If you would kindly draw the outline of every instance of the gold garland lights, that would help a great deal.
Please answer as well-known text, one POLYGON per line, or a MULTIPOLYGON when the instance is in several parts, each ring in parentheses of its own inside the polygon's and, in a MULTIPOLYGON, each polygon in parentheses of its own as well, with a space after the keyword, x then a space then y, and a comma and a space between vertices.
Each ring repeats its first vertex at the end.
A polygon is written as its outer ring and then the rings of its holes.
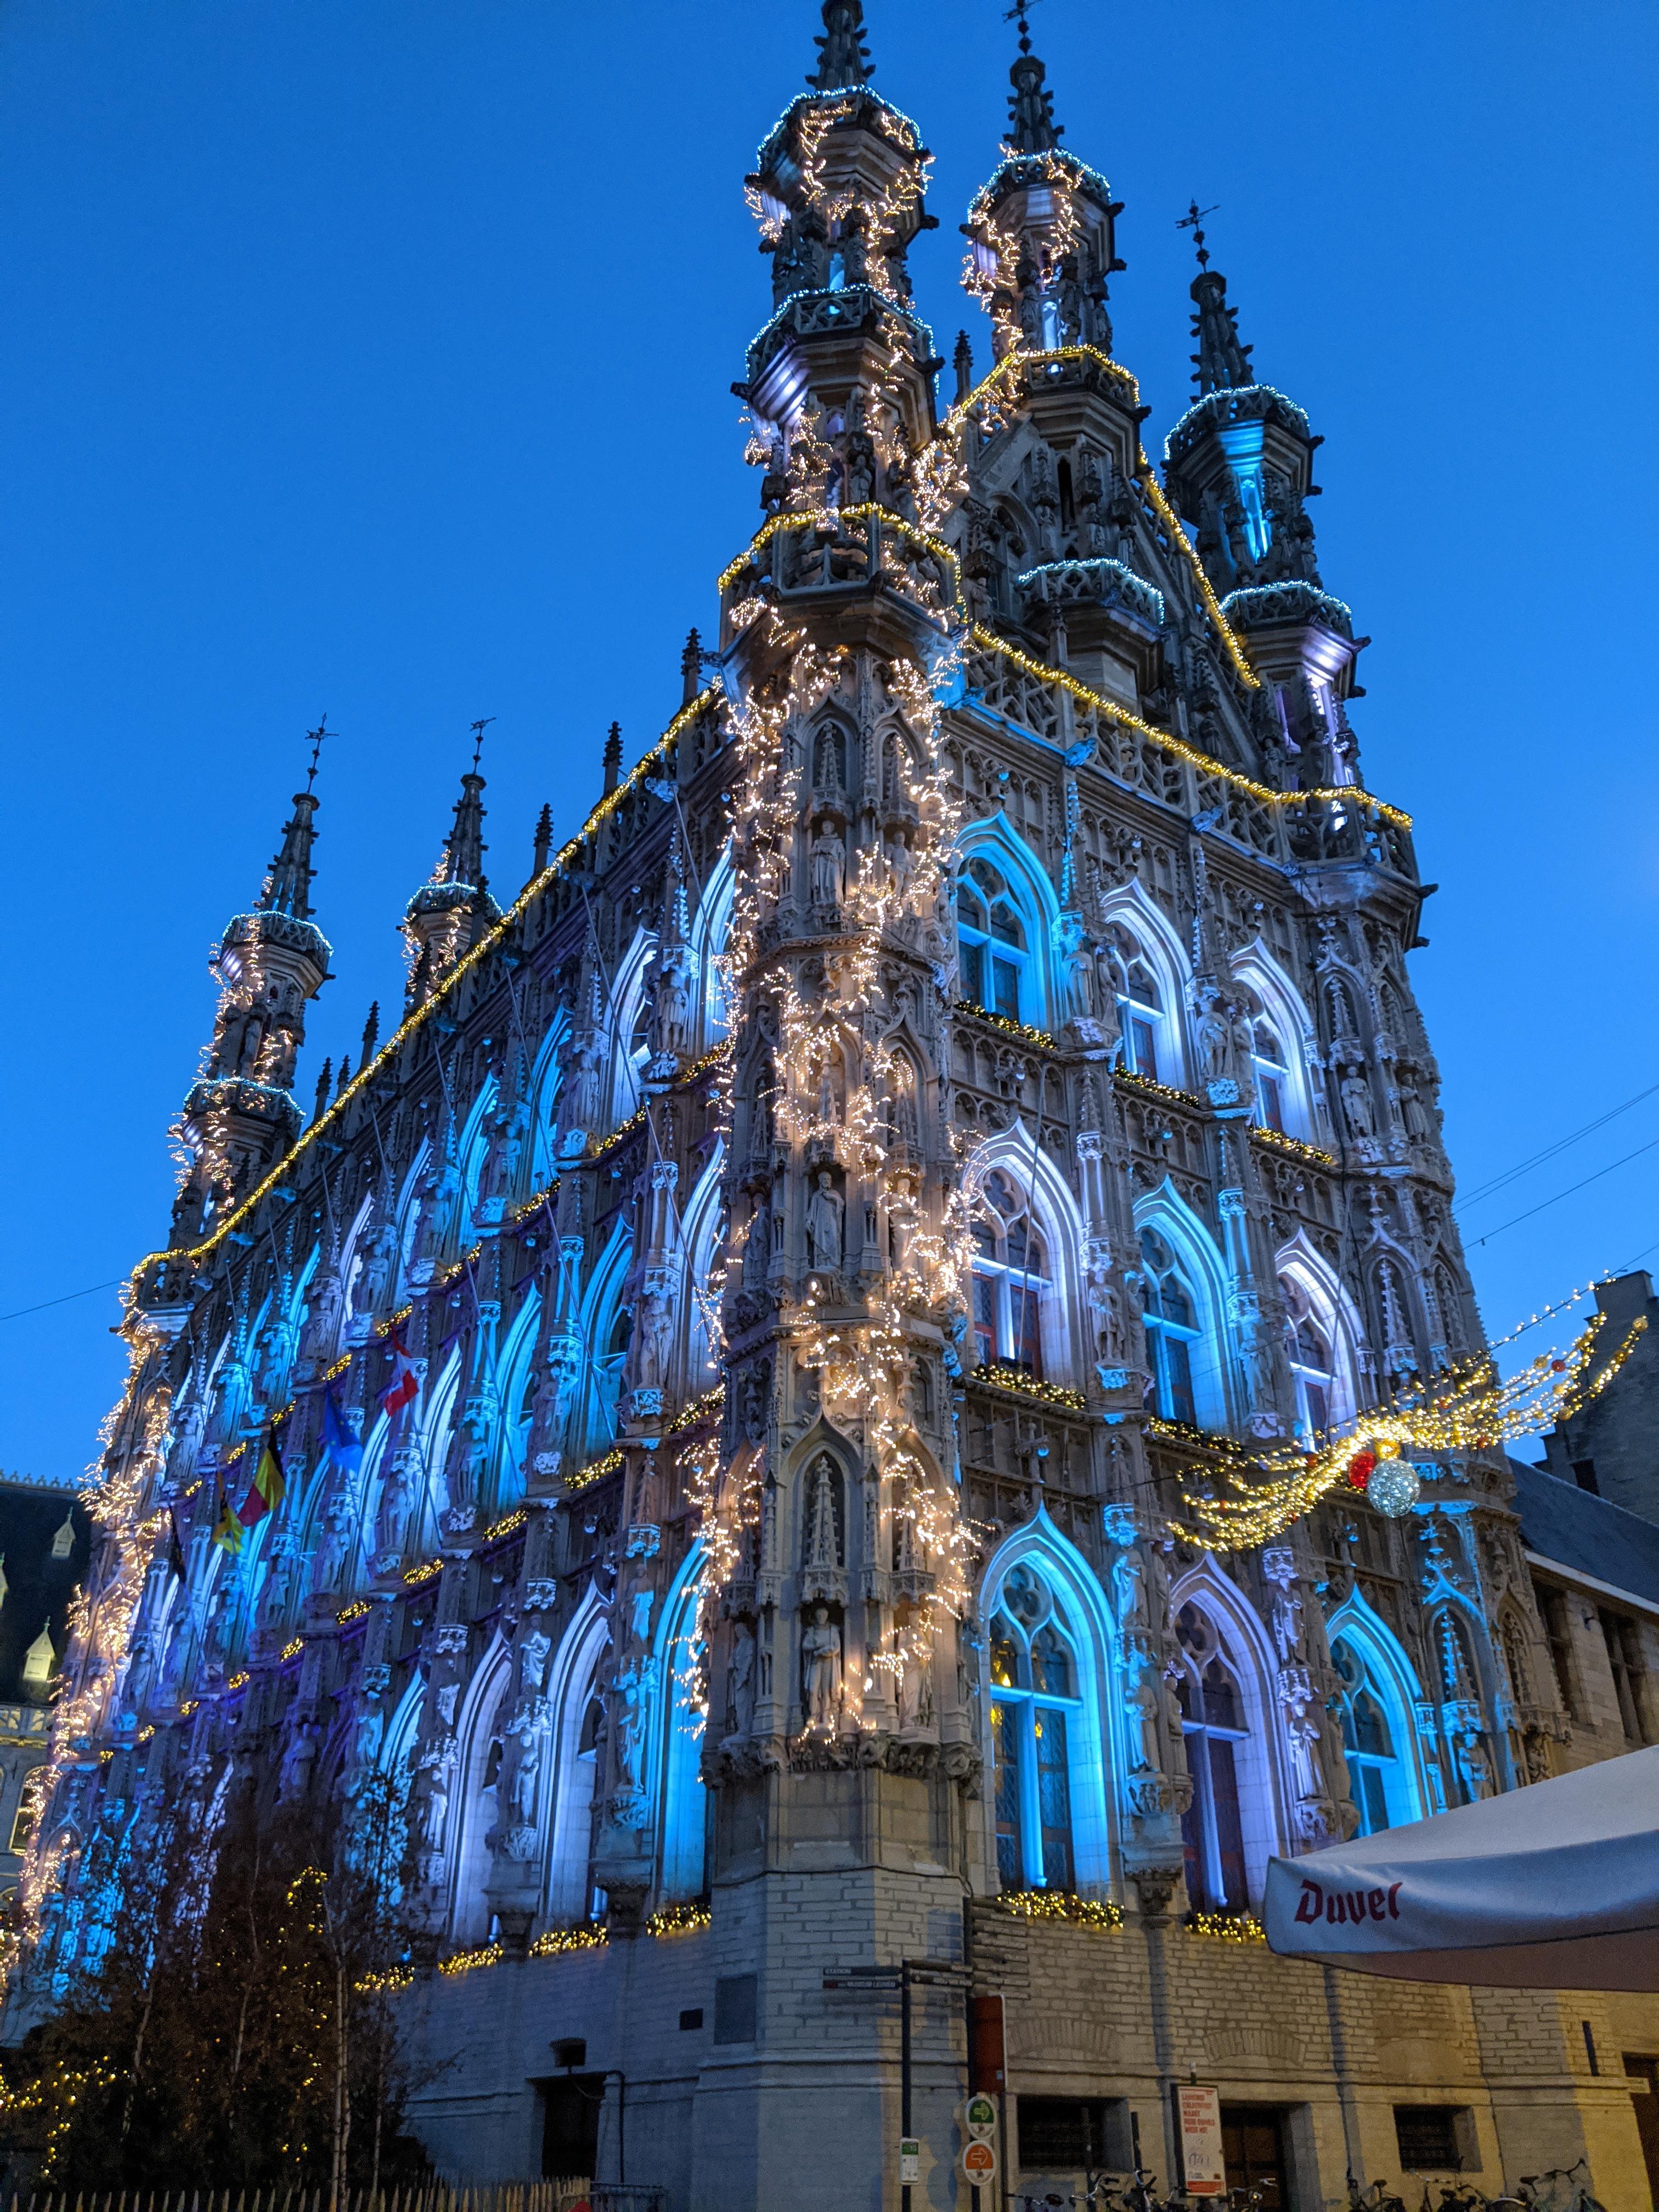
POLYGON ((1364 1414, 1351 1428, 1310 1453, 1291 1449, 1254 1455, 1230 1440, 1206 1439, 1220 1459, 1228 1492, 1213 1498, 1182 1492, 1193 1522, 1170 1524, 1178 1539, 1214 1553, 1234 1553, 1268 1543, 1343 1485, 1363 1492, 1380 1465, 1394 1461, 1430 1460, 1490 1449, 1571 1417, 1611 1383, 1647 1325, 1639 1316, 1604 1365, 1595 1367, 1595 1341, 1606 1316, 1597 1314, 1575 1340, 1567 1353, 1541 1352, 1507 1380, 1495 1377, 1490 1353, 1455 1367, 1400 1407, 1364 1414))

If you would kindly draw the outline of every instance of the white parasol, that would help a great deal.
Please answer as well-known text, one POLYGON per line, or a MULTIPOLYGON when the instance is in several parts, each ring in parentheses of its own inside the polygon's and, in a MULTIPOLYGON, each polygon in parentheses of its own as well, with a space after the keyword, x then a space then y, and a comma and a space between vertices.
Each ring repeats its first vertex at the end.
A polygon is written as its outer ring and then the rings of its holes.
POLYGON ((1299 1858, 1269 1861, 1262 1915, 1273 1950, 1382 1976, 1516 1987, 1659 1991, 1659 1746, 1299 1858))

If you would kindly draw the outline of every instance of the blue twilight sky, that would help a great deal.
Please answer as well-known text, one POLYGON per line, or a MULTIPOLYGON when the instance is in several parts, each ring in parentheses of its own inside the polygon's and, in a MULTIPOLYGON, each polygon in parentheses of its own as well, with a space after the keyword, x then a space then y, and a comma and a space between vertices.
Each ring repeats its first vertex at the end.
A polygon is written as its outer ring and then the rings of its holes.
MULTIPOLYGON (((165 1137, 210 1024, 210 942, 257 890, 319 711, 344 734, 324 765, 318 904, 338 974, 315 1011, 300 1089, 400 989, 398 915, 437 854, 473 717, 487 714, 491 880, 516 891, 544 798, 566 833, 596 791, 603 729, 619 716, 633 758, 673 712, 685 629, 713 619, 712 578, 756 518, 729 387, 769 301, 740 179, 812 56, 811 0, 8 0, 0 19, 0 648, 13 894, 3 966, 0 1313, 112 1279, 165 1233, 172 1182, 165 1137)), ((1443 1066, 1452 1154, 1468 1190, 1659 1079, 1651 981, 1659 924, 1659 830, 1652 815, 1655 102, 1659 10, 1612 0, 1045 0, 1036 26, 1072 148, 1104 170, 1126 203, 1113 304, 1120 356, 1141 376, 1153 449, 1188 394, 1189 247, 1175 219, 1196 192, 1262 377, 1291 392, 1326 435, 1316 517, 1324 576, 1374 638, 1355 718, 1370 785, 1416 814, 1430 901, 1414 974, 1443 1066)), ((955 287, 963 210, 995 158, 1012 51, 1000 0, 868 0, 879 88, 921 121, 939 160, 915 276, 942 343, 984 327, 955 287)), ((121 1370, 111 1291, 0 1325, 0 1465, 60 1478, 84 1464, 121 1370)), ((1574 1282, 1659 1243, 1659 1149, 1474 1250, 1475 1277, 1494 1333, 1574 1282)), ((1659 1095, 1466 1216, 1473 1237, 1659 1136, 1659 1095)))

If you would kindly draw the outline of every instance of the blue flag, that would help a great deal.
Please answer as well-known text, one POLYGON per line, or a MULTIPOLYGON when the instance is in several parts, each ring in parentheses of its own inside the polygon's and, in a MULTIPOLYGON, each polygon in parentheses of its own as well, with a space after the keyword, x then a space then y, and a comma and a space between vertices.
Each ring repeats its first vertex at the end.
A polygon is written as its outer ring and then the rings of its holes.
POLYGON ((343 1469, 355 1474, 361 1468, 363 1449, 361 1441, 352 1433, 331 1384, 325 1390, 323 1414, 322 1437, 325 1455, 343 1469))

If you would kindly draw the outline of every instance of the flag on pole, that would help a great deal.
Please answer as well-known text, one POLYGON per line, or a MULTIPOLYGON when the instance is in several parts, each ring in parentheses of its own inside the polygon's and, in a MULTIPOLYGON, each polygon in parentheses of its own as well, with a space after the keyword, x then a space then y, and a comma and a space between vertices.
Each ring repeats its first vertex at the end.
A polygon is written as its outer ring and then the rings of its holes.
POLYGON ((285 1494, 286 1484, 276 1445, 274 1430, 268 1430, 257 1462, 252 1484, 240 1507, 238 1516, 244 1527, 252 1528, 279 1506, 285 1494))
POLYGON ((331 1384, 325 1389, 323 1413, 322 1437, 325 1455, 343 1471, 355 1474, 362 1468, 363 1445, 350 1428, 331 1384))
POLYGON ((231 1505, 222 1474, 217 1480, 218 1515, 213 1532, 213 1540, 233 1556, 239 1555, 242 1547, 244 1526, 231 1505))
POLYGON ((377 1401, 380 1407, 390 1419, 418 1394, 419 1383, 414 1362, 403 1340, 403 1332, 400 1327, 390 1334, 386 1340, 386 1348, 392 1362, 391 1374, 377 1401))

